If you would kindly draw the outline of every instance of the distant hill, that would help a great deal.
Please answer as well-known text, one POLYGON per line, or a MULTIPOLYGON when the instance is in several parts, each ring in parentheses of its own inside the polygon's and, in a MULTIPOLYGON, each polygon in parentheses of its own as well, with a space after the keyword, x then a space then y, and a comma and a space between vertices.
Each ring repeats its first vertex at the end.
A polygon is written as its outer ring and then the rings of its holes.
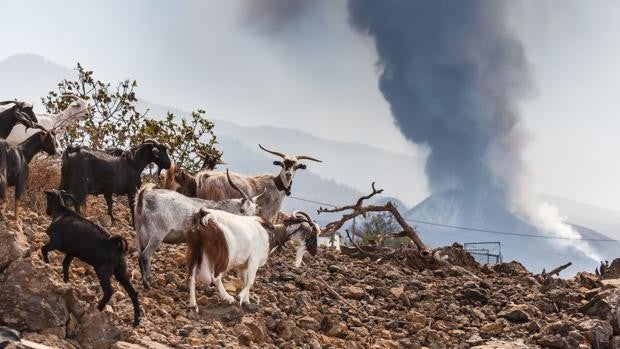
MULTIPOLYGON (((221 140, 225 138, 234 139, 251 150, 263 153, 257 146, 258 142, 271 148, 295 154, 303 153, 322 159, 323 163, 310 163, 309 170, 324 178, 343 183, 359 191, 365 192, 369 190, 371 181, 376 181, 379 186, 385 189, 385 193, 410 204, 415 204, 427 195, 425 177, 423 173, 424 159, 389 152, 364 144, 343 142, 321 138, 302 131, 269 126, 251 127, 241 126, 224 120, 214 119, 215 133, 221 140)), ((29 100, 38 103, 62 78, 75 78, 75 72, 71 69, 48 61, 37 55, 24 54, 10 57, 0 63, 0 100, 18 98, 29 100)), ((150 109, 150 116, 163 116, 170 111, 181 117, 186 117, 189 113, 170 106, 163 106, 144 99, 139 102, 140 109, 150 109)), ((241 158, 235 152, 239 147, 227 149, 227 145, 222 140, 220 147, 224 152, 224 159, 232 164, 231 160, 241 158)), ((272 155, 265 153, 269 158, 264 160, 268 167, 261 170, 271 172, 275 170, 271 163, 272 155)), ((334 197, 329 188, 315 188, 314 193, 323 193, 328 197, 334 197)), ((246 168, 248 173, 255 173, 259 168, 246 168)))
MULTIPOLYGON (((573 267, 566 271, 564 275, 572 275, 577 271, 585 270, 592 271, 599 264, 574 247, 577 242, 570 240, 559 240, 551 238, 538 238, 511 234, 520 234, 549 235, 538 230, 520 218, 504 209, 501 204, 492 201, 473 203, 466 199, 460 191, 453 190, 432 195, 407 212, 406 216, 416 227, 424 241, 432 246, 448 245, 454 241, 464 242, 487 242, 500 241, 504 261, 519 260, 531 270, 538 272, 544 268, 549 269, 569 261, 573 262, 573 267), (415 222, 416 221, 470 228, 475 228, 471 230, 415 222)), ((602 259, 612 260, 619 255, 620 243, 612 241, 588 241, 588 243, 602 259)), ((572 226, 586 239, 610 239, 610 237, 592 229, 573 224, 572 226)))

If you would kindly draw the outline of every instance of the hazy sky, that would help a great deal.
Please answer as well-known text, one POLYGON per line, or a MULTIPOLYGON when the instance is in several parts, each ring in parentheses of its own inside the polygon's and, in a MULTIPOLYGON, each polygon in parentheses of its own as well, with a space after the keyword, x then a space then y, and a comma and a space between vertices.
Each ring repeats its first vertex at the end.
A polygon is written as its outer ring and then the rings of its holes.
MULTIPOLYGON (((2 3, 3 12, 13 14, 0 20, 0 60, 17 53, 35 53, 71 68, 77 60, 94 70, 101 79, 113 81, 129 77, 139 80, 141 97, 187 110, 204 107, 210 116, 247 125, 267 124, 300 129, 323 137, 363 142, 400 153, 422 153, 420 148, 408 143, 393 124, 388 106, 377 89, 376 57, 372 41, 354 32, 348 25, 345 1, 315 1, 298 21, 281 23, 277 26, 249 19, 247 4, 253 0, 215 1, 127 1, 115 0, 102 2, 23 0, 2 3)), ((615 17, 620 11, 620 1, 554 1, 522 1, 514 9, 513 24, 523 41, 531 64, 536 88, 521 110, 532 140, 525 154, 537 191, 566 197, 620 211, 620 165, 615 152, 620 148, 619 130, 620 90, 620 23, 615 17)), ((414 181, 425 174, 411 174, 414 181)))

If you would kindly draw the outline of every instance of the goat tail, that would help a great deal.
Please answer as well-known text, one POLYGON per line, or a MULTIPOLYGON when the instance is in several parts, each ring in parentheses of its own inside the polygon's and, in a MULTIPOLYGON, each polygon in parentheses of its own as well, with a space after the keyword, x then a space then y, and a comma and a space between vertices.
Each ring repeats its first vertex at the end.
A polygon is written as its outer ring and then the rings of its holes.
POLYGON ((203 256, 203 243, 200 237, 200 230, 195 228, 187 231, 187 240, 186 264, 188 275, 192 273, 195 267, 197 272, 199 270, 202 264, 203 256))
POLYGON ((137 194, 137 199, 135 204, 134 213, 135 227, 139 226, 142 220, 143 216, 144 200, 144 196, 145 192, 152 190, 157 186, 152 183, 144 183, 140 188, 137 194))
POLYGON ((186 265, 188 274, 193 272, 194 265, 198 271, 199 270, 203 260, 203 243, 202 232, 206 226, 203 222, 203 218, 209 214, 209 210, 203 207, 202 207, 193 215, 186 224, 187 237, 186 238, 188 248, 186 256, 186 265))
POLYGON ((128 246, 127 243, 123 237, 119 235, 114 235, 110 237, 109 240, 110 241, 116 244, 122 254, 126 254, 128 250, 128 246))

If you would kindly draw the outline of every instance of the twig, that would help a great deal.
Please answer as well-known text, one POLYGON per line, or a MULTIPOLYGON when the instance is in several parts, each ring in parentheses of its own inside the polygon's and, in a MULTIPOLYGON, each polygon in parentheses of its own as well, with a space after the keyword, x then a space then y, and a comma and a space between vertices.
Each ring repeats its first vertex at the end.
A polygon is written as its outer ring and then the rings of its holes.
POLYGON ((322 282, 329 292, 331 294, 338 299, 356 311, 356 312, 361 313, 365 315, 361 310, 354 305, 348 301, 330 286, 328 285, 326 281, 319 277, 318 279, 322 282))
POLYGON ((348 229, 345 230, 347 237, 354 247, 362 253, 364 254, 371 255, 371 253, 364 250, 351 238, 350 234, 348 229))

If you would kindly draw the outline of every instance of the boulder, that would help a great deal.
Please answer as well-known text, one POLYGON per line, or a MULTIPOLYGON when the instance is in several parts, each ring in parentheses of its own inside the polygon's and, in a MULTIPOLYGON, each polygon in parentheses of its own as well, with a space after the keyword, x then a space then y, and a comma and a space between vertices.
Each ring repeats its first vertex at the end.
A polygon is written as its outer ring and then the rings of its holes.
POLYGON ((362 299, 366 295, 365 290, 361 288, 356 286, 348 286, 350 287, 345 287, 341 289, 341 293, 344 297, 358 300, 362 299))
POLYGON ((0 322, 19 330, 38 331, 54 327, 63 327, 69 319, 70 311, 78 314, 81 310, 70 285, 62 282, 56 272, 48 265, 35 264, 29 257, 12 262, 0 277, 0 322))
POLYGON ((581 334, 587 338, 589 342, 594 343, 610 343, 610 338, 613 334, 613 329, 609 322, 604 320, 594 319, 587 319, 578 325, 579 330, 581 330, 581 334))
POLYGON ((509 306, 498 314, 499 317, 504 318, 512 322, 517 323, 524 322, 528 322, 533 316, 535 312, 532 308, 526 305, 517 305, 513 306, 509 306))
POLYGON ((588 289, 592 289, 596 288, 604 286, 603 285, 603 284, 597 276, 593 274, 586 272, 579 272, 575 277, 575 282, 576 280, 579 284, 579 285, 588 289))
POLYGON ((91 348, 95 349, 102 348, 109 348, 120 339, 121 333, 107 317, 105 312, 99 312, 97 309, 93 308, 80 318, 77 330, 76 338, 77 340, 83 348, 91 348))
POLYGON ((0 272, 6 268, 10 263, 29 254, 30 250, 30 245, 25 235, 19 231, 0 229, 0 272))
POLYGON ((581 312, 586 315, 595 316, 600 319, 610 321, 611 325, 613 326, 614 332, 619 333, 620 331, 619 321, 620 317, 620 289, 612 288, 600 292, 580 308, 581 312))

